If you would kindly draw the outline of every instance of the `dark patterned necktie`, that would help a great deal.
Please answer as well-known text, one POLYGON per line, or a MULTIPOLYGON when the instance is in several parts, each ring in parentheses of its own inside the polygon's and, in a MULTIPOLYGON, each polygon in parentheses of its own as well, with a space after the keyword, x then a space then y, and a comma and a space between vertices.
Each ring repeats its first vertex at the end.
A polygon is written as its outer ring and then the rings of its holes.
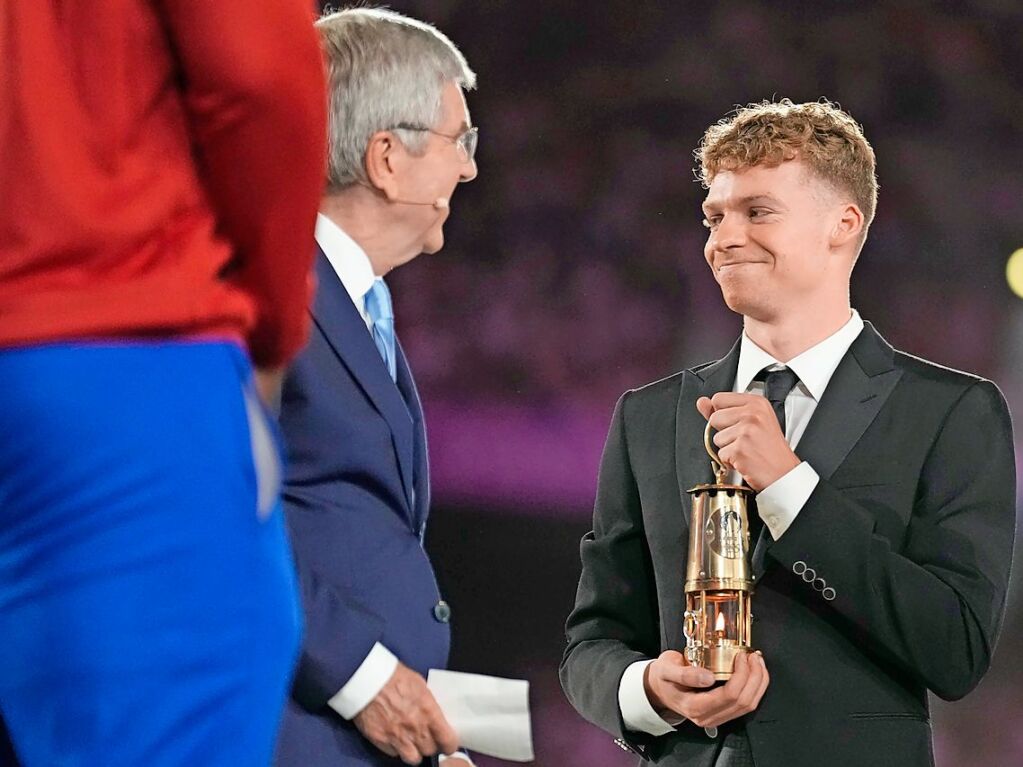
MULTIPOLYGON (((798 376, 788 367, 770 371, 766 369, 759 372, 754 380, 763 381, 765 386, 765 396, 770 403, 781 428, 782 435, 785 436, 786 428, 785 402, 789 394, 799 380, 798 376)), ((755 510, 750 516, 749 522, 750 526, 751 545, 755 548, 763 527, 763 521, 755 510)))
POLYGON ((786 367, 777 370, 769 371, 765 369, 758 374, 755 380, 762 380, 765 385, 765 396, 771 404, 781 429, 783 437, 786 433, 785 401, 788 395, 798 382, 800 378, 790 369, 786 367))

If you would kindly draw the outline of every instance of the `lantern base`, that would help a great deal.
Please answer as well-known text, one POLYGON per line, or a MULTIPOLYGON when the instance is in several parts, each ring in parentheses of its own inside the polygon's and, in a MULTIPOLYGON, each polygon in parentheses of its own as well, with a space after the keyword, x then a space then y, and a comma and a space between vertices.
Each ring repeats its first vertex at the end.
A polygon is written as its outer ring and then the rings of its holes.
POLYGON ((692 647, 685 650, 686 659, 693 665, 705 668, 713 673, 715 680, 721 681, 730 679, 733 672, 735 657, 740 654, 749 654, 752 650, 741 645, 727 644, 700 648, 692 647))

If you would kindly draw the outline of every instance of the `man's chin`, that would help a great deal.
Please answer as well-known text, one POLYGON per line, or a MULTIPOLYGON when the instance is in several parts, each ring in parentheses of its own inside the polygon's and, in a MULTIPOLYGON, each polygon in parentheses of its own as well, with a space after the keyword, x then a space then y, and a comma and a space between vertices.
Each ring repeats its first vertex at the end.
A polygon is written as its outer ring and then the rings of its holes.
POLYGON ((734 312, 741 315, 751 317, 756 317, 763 313, 765 307, 763 300, 757 300, 757 296, 752 294, 754 290, 733 290, 735 289, 726 290, 722 289, 722 293, 724 301, 727 307, 734 312))
POLYGON ((423 243, 422 251, 421 252, 425 254, 434 254, 438 252, 443 248, 444 242, 443 232, 438 232, 423 243))

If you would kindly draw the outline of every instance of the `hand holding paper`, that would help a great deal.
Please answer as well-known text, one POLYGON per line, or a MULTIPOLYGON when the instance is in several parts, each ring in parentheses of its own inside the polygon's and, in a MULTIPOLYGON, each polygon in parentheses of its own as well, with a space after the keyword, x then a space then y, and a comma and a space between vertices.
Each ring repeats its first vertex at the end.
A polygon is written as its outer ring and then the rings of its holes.
POLYGON ((377 695, 353 720, 360 732, 375 746, 386 754, 399 757, 407 764, 419 764, 423 758, 439 753, 453 753, 459 745, 454 730, 447 721, 420 674, 399 663, 392 676, 377 695))

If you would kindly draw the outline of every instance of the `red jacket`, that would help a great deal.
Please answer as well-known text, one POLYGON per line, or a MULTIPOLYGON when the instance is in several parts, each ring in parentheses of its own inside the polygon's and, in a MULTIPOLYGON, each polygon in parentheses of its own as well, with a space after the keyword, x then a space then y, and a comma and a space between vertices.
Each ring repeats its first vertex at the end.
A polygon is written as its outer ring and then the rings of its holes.
POLYGON ((323 66, 307 0, 12 0, 3 0, 0 16, 0 347, 87 338, 154 337, 228 337, 246 341, 257 366, 285 364, 304 343, 315 213, 323 185, 326 117, 323 66))

